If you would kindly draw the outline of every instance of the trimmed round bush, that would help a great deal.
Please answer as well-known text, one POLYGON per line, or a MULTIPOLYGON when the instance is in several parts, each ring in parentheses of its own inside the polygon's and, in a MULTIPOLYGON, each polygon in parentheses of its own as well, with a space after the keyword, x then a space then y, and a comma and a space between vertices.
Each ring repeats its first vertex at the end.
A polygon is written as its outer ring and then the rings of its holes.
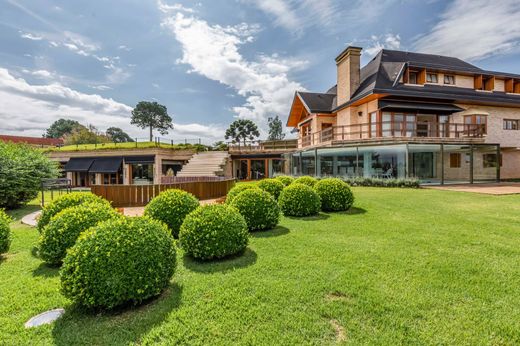
POLYGON ((226 204, 230 204, 235 197, 240 193, 245 190, 252 189, 258 189, 258 186, 255 184, 239 184, 235 186, 228 192, 228 193, 226 197, 226 204))
POLYGON ((138 304, 145 300, 158 295, 168 286, 176 265, 176 252, 173 238, 167 226, 161 222, 147 217, 120 217, 103 222, 81 234, 76 243, 68 252, 60 272, 61 286, 61 292, 73 302, 81 306, 92 309, 109 309, 124 304, 138 304))
POLYGON ((267 192, 271 194, 275 199, 276 200, 278 199, 279 195, 285 186, 280 180, 274 179, 263 179, 257 184, 258 188, 267 192))
POLYGON ((11 221, 11 218, 3 211, 5 210, 0 209, 0 255, 7 252, 9 249, 11 241, 10 227, 9 225, 11 221))
POLYGON ((67 249, 73 246, 81 233, 103 221, 117 217, 122 217, 114 209, 104 203, 92 202, 66 208, 51 218, 50 222, 44 228, 40 236, 39 243, 39 254, 42 260, 49 264, 54 265, 60 264, 65 256, 67 249))
POLYGON ((298 216, 296 217, 315 215, 319 213, 321 205, 320 197, 314 189, 306 185, 297 183, 293 183, 283 189, 278 201, 280 208, 284 215, 289 216, 298 216))
POLYGON ((302 184, 306 185, 310 187, 314 187, 318 180, 316 178, 309 176, 301 176, 294 180, 293 183, 302 184))
POLYGON ((61 196, 44 207, 40 216, 37 224, 37 228, 40 233, 43 229, 49 222, 53 216, 57 214, 61 211, 69 207, 78 205, 89 202, 98 202, 103 203, 107 205, 107 207, 111 207, 108 201, 92 193, 88 192, 74 192, 61 196))
POLYGON ((280 209, 276 201, 270 193, 259 189, 250 189, 242 192, 234 198, 230 205, 238 210, 245 220, 249 230, 252 231, 272 229, 278 224, 280 216, 280 209))
POLYGON ((195 258, 204 260, 217 259, 236 254, 244 250, 248 243, 248 230, 246 222, 244 218, 237 209, 224 204, 218 205, 206 205, 200 207, 186 217, 180 231, 179 236, 180 243, 186 253, 195 258))
POLYGON ((286 186, 290 185, 294 180, 294 178, 290 176, 282 175, 278 176, 274 178, 278 180, 281 182, 286 186))
POLYGON ((199 206, 199 200, 193 195, 185 191, 177 189, 169 189, 161 193, 149 202, 144 211, 144 215, 164 222, 170 229, 174 237, 178 237, 179 230, 185 217, 199 206))
POLYGON ((325 178, 317 182, 314 188, 318 194, 321 200, 321 207, 323 211, 344 211, 349 209, 352 205, 354 201, 354 196, 348 184, 337 178, 325 178))

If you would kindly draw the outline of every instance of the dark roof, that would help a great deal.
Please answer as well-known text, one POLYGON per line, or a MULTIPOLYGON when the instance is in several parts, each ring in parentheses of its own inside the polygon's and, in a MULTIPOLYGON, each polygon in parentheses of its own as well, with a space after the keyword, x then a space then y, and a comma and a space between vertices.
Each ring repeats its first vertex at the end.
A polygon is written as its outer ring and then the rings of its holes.
POLYGON ((103 157, 101 158, 96 158, 90 167, 89 170, 90 173, 114 173, 118 172, 118 171, 121 166, 123 158, 121 157, 103 157))
POLYGON ((140 155, 138 156, 126 156, 124 157, 125 161, 125 163, 130 164, 145 164, 154 163, 155 161, 155 156, 153 155, 140 155))
POLYGON ((487 75, 493 75, 508 78, 520 78, 520 75, 483 70, 476 66, 455 57, 391 50, 383 49, 367 64, 360 71, 360 85, 347 103, 338 106, 336 101, 337 85, 332 87, 324 93, 298 92, 298 94, 311 113, 332 113, 343 107, 347 106, 351 103, 373 93, 380 93, 404 97, 447 100, 453 102, 471 102, 508 105, 520 105, 520 95, 512 95, 501 92, 483 92, 472 89, 428 84, 420 87, 396 83, 407 66, 418 67, 457 72, 476 73, 487 75))
POLYGON ((71 158, 65 165, 63 168, 64 171, 69 172, 88 172, 95 159, 93 158, 71 158))
POLYGON ((411 102, 399 100, 383 99, 378 102, 379 109, 383 109, 406 110, 418 110, 431 112, 435 112, 439 114, 443 114, 463 111, 464 109, 456 106, 450 103, 438 103, 416 102, 411 102))

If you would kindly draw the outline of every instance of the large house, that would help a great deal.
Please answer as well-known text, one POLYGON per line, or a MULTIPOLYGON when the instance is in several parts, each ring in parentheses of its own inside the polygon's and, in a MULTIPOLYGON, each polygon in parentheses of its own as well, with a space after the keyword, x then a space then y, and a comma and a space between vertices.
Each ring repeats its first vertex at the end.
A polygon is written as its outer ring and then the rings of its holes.
POLYGON ((349 46, 336 57, 337 73, 337 84, 324 93, 296 92, 286 125, 298 131, 298 151, 292 153, 290 165, 292 175, 309 174, 320 176, 356 176, 390 178, 416 177, 425 183, 496 181, 502 179, 520 178, 520 75, 485 70, 454 57, 389 50, 383 49, 363 68, 360 60, 362 48, 349 46))

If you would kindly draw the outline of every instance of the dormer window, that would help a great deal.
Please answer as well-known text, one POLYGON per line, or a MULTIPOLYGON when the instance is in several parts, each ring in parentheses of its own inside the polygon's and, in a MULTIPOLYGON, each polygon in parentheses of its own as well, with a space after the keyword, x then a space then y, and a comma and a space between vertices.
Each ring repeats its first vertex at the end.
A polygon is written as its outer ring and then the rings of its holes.
POLYGON ((409 71, 409 77, 408 83, 413 84, 418 84, 418 72, 414 71, 409 71))
POLYGON ((426 82, 429 83, 438 83, 438 77, 436 73, 427 73, 426 76, 426 82))
POLYGON ((444 84, 449 85, 455 85, 455 76, 453 75, 444 75, 444 84))

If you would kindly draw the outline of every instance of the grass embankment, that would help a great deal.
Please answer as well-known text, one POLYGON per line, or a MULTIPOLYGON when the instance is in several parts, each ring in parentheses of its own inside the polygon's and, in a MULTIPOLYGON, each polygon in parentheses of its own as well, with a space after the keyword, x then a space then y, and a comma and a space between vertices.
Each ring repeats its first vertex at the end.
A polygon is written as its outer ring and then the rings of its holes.
POLYGON ((494 196, 431 190, 355 188, 356 205, 349 213, 321 214, 317 217, 300 219, 284 218, 275 230, 252 234, 248 249, 241 257, 213 263, 196 262, 179 254, 179 264, 169 289, 159 298, 141 307, 103 314, 86 314, 76 310, 60 295, 58 269, 46 267, 36 256, 37 230, 13 222, 14 237, 11 250, 0 262, 0 344, 12 345, 41 344, 73 345, 78 344, 114 345, 139 344, 331 344, 338 341, 350 344, 449 344, 453 345, 502 344, 520 344, 520 196, 494 196), (63 318, 51 325, 25 330, 22 324, 32 316, 55 307, 65 307, 67 311, 63 318))
POLYGON ((47 152, 58 151, 74 151, 97 150, 131 149, 158 148, 163 148, 177 150, 185 150, 189 149, 198 151, 203 150, 204 146, 196 144, 173 144, 150 142, 127 142, 123 143, 110 143, 88 144, 71 145, 67 145, 60 147, 47 148, 42 150, 47 152))

